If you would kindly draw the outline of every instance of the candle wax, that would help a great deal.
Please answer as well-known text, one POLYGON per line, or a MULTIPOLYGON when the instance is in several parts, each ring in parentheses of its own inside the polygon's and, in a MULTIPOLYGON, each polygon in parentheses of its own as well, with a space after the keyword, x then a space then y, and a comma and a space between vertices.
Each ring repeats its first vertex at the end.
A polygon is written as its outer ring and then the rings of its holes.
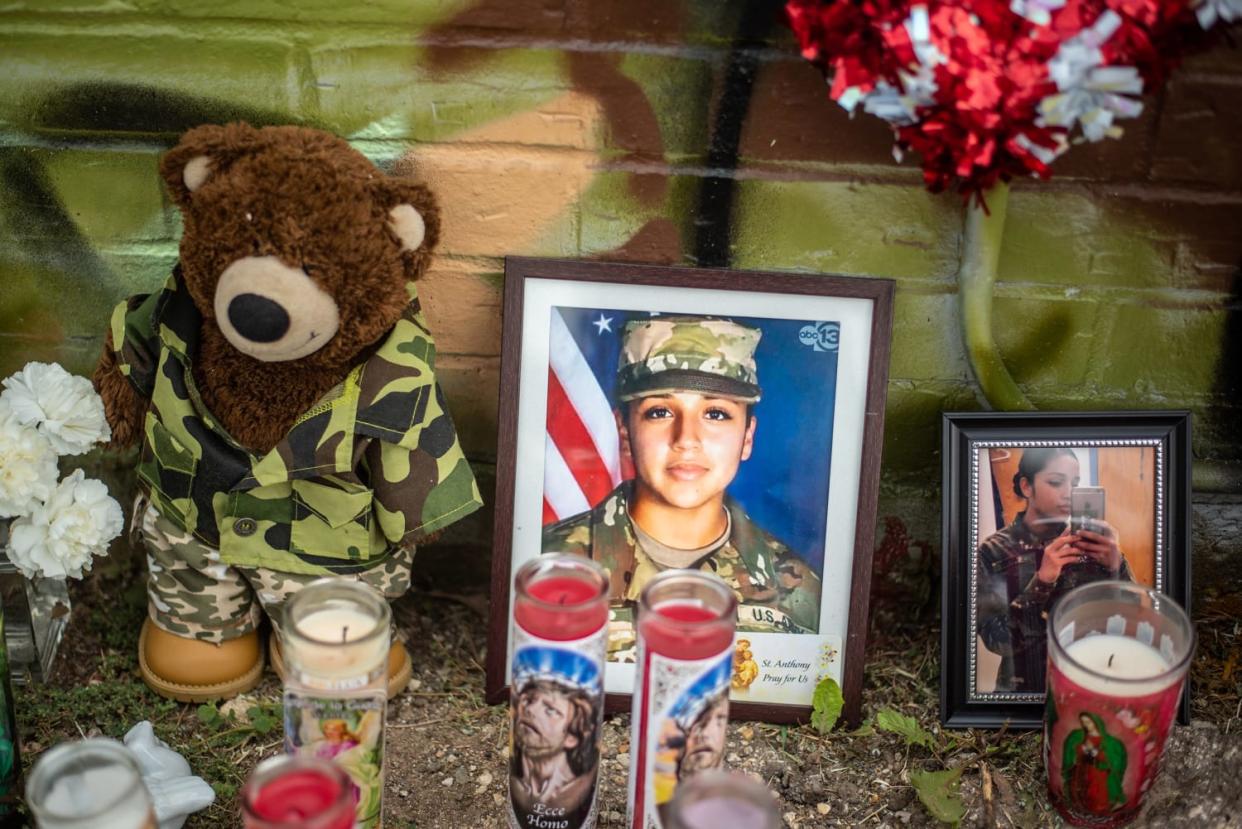
POLYGON ((98 817, 98 829, 141 829, 149 825, 150 808, 145 789, 136 786, 135 772, 127 768, 102 766, 84 769, 80 772, 68 773, 57 779, 49 790, 43 805, 49 813, 69 817, 98 817), (133 796, 123 801, 111 803, 123 792, 132 788, 133 796), (112 803, 106 816, 100 813, 101 804, 112 803))
POLYGON ((1170 670, 1170 664, 1160 653, 1150 646, 1131 637, 1107 634, 1099 634, 1076 640, 1065 649, 1072 661, 1060 666, 1066 676, 1084 689, 1107 695, 1138 696, 1157 692, 1169 686, 1176 678, 1158 678, 1170 670), (1083 671, 1080 667, 1090 669, 1094 674, 1083 671), (1150 678, 1151 682, 1134 682, 1150 678))
POLYGON ((681 825, 686 829, 757 829, 768 829, 775 824, 769 813, 754 803, 736 798, 724 796, 701 800, 687 804, 680 811, 681 825))
MULTIPOLYGON (((294 822, 322 815, 340 801, 341 788, 338 782, 329 777, 314 771, 300 770, 279 777, 261 788, 255 796, 250 808, 260 818, 271 821, 294 822)), ((343 809, 339 820, 325 825, 323 829, 348 829, 354 825, 354 810, 351 804, 349 809, 343 809)))
POLYGON ((291 661, 303 672, 326 678, 365 676, 385 660, 388 649, 387 637, 376 636, 364 642, 358 641, 375 631, 377 621, 374 616, 352 607, 332 607, 310 613, 298 620, 295 626, 301 638, 287 637, 282 641, 291 661), (307 643, 308 638, 316 641, 307 643))
POLYGON ((697 602, 687 601, 670 601, 654 606, 651 613, 643 614, 638 623, 647 650, 676 659, 693 660, 709 658, 730 647, 733 639, 733 626, 711 625, 703 624, 719 618, 719 614, 697 602))
POLYGON ((515 620, 527 633, 546 640, 563 641, 580 639, 597 631, 606 623, 608 616, 607 604, 598 587, 584 580, 570 576, 552 576, 529 583, 526 589, 528 594, 537 601, 531 601, 519 595, 515 598, 515 620))

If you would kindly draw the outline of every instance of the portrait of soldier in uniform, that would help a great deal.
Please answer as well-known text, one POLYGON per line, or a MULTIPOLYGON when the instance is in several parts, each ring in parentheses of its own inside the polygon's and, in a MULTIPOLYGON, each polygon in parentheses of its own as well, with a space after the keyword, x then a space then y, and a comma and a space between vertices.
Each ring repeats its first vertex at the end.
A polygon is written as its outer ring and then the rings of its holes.
POLYGON ((622 662, 634 660, 634 611, 643 587, 656 574, 671 567, 712 571, 732 587, 739 601, 739 632, 818 633, 821 587, 819 574, 772 529, 760 526, 727 491, 759 440, 785 440, 777 434, 764 435, 756 408, 763 396, 755 352, 763 333, 758 327, 712 317, 656 315, 629 320, 622 329, 613 396, 613 416, 622 459, 634 472, 591 508, 543 527, 542 552, 569 552, 593 558, 609 570, 611 611, 609 659, 622 662))
POLYGON ((573 826, 585 818, 592 805, 597 773, 599 729, 602 706, 602 693, 597 680, 582 682, 583 677, 557 671, 541 670, 518 676, 513 689, 515 703, 512 707, 510 772, 512 805, 520 823, 526 825, 526 815, 558 815, 562 819, 574 819, 573 826))

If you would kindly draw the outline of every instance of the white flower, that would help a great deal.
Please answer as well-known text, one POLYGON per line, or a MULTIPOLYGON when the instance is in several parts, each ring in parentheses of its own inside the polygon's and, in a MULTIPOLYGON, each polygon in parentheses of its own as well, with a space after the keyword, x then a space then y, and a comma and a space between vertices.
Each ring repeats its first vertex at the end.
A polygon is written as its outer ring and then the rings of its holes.
POLYGON ((50 443, 33 429, 22 427, 8 411, 0 398, 0 519, 23 515, 48 498, 55 487, 59 473, 57 467, 57 453, 50 443))
POLYGON ((35 427, 48 439, 59 454, 77 455, 87 451, 96 443, 110 439, 111 433, 105 415, 102 401, 88 379, 70 374, 58 364, 30 362, 20 371, 3 381, 4 391, 0 397, 22 425, 35 427))
POLYGON ((74 471, 61 482, 46 503, 37 506, 28 517, 18 518, 11 524, 9 558, 26 576, 65 577, 81 578, 83 571, 91 568, 92 556, 106 553, 109 542, 121 533, 124 519, 119 504, 108 495, 105 485, 99 481, 85 479, 83 470, 74 471))

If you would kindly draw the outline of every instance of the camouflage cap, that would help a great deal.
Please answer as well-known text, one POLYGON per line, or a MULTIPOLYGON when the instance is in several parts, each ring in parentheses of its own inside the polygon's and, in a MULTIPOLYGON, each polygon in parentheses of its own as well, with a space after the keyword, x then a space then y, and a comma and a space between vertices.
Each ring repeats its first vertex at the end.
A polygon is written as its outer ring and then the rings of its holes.
POLYGON ((747 403, 756 403, 761 396, 754 353, 762 334, 761 330, 724 319, 696 316, 660 316, 647 319, 630 320, 624 327, 617 379, 617 399, 627 401, 640 397, 679 391, 690 391, 735 399, 747 403))

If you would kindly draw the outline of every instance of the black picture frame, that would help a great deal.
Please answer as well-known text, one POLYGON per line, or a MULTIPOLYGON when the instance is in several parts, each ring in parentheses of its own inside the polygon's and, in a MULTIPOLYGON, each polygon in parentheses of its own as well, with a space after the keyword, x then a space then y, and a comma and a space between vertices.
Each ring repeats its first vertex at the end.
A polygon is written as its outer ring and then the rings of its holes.
MULTIPOLYGON (((1191 493, 1190 412, 1174 411, 1067 412, 955 412, 943 414, 942 614, 940 706, 941 723, 950 728, 1040 728, 1044 721, 1044 693, 980 692, 976 637, 976 558, 979 541, 979 477, 986 473, 979 471, 981 450, 1038 446, 1067 446, 1072 448, 1151 447, 1154 469, 1153 561, 1151 568, 1155 587, 1190 611, 1191 555, 1191 493)), ((1179 722, 1189 722, 1189 680, 1179 708, 1179 722)))
MULTIPOLYGON (((763 317, 749 309, 755 297, 787 306, 790 320, 818 297, 864 304, 870 309, 858 330, 866 332, 865 362, 860 364, 858 385, 849 388, 857 407, 857 473, 834 483, 849 487, 857 506, 846 511, 853 524, 853 542, 845 552, 851 558, 847 600, 837 609, 846 626, 840 644, 843 721, 856 724, 860 718, 870 585, 892 323, 894 280, 823 275, 510 257, 506 259, 494 544, 485 699, 493 705, 507 701, 511 593, 514 573, 529 549, 515 553, 514 534, 540 517, 515 513, 515 502, 524 490, 541 490, 543 481, 520 461, 519 448, 544 439, 543 427, 532 438, 532 425, 518 416, 525 395, 538 394, 523 387, 525 345, 534 336, 549 336, 527 328, 548 302, 527 300, 532 280, 546 291, 574 290, 580 302, 604 292, 609 286, 642 286, 646 310, 664 311, 660 297, 727 296, 721 303, 736 306, 738 317, 763 317)), ((787 723, 808 721, 811 713, 812 684, 797 704, 732 700, 730 717, 787 723)), ((629 711, 630 693, 610 692, 605 699, 608 712, 629 711)))

